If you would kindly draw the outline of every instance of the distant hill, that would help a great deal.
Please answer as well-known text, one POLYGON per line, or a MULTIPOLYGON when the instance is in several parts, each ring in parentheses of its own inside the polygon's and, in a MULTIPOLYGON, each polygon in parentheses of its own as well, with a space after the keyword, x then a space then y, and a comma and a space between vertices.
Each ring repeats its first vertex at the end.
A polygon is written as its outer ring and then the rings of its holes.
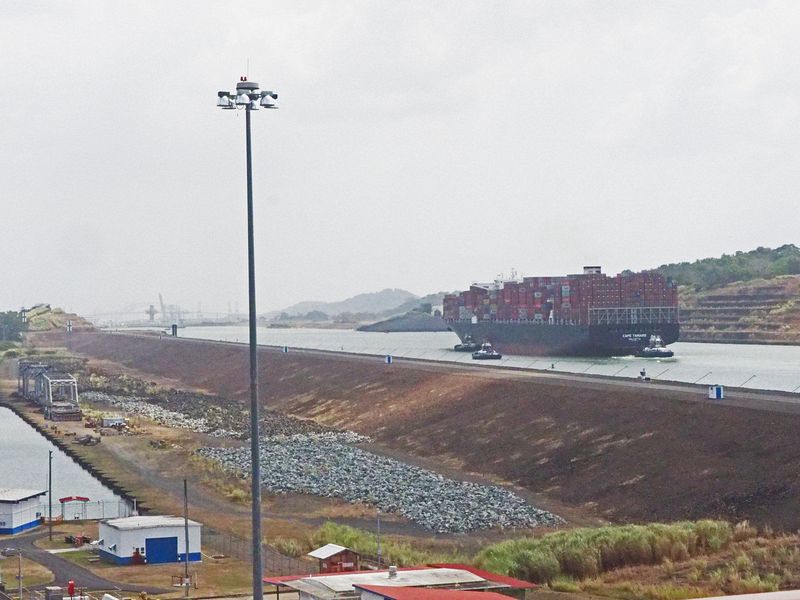
POLYGON ((308 314, 309 312, 318 311, 330 316, 334 316, 344 313, 361 313, 380 314, 397 309, 401 313, 401 307, 411 303, 412 308, 417 305, 419 301, 416 295, 406 290, 400 289, 391 289, 387 288, 378 292, 364 293, 336 302, 326 302, 306 301, 298 303, 286 308, 281 311, 291 316, 299 316, 308 314))
POLYGON ((748 252, 739 251, 731 255, 723 255, 719 258, 707 258, 689 262, 662 265, 655 270, 663 275, 671 278, 682 286, 689 286, 698 291, 737 282, 745 282, 758 279, 768 279, 778 276, 800 274, 800 248, 792 244, 787 244, 775 249, 761 247, 748 252))

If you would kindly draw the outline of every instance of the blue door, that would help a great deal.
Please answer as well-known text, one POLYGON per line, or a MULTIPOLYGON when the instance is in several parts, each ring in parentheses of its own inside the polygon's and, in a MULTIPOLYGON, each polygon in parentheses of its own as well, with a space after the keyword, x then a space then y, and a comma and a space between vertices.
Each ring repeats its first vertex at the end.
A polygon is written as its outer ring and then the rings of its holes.
POLYGON ((148 538, 145 543, 146 559, 148 564, 169 563, 178 562, 178 546, 177 537, 163 537, 161 538, 148 538))

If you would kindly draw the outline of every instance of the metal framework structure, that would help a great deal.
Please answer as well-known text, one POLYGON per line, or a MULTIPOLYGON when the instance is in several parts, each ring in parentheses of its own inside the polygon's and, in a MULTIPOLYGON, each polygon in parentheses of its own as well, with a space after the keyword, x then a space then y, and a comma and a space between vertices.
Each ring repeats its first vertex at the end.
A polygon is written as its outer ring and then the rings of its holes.
POLYGON ((77 383, 75 379, 72 375, 64 373, 48 373, 44 372, 39 374, 35 381, 35 396, 38 403, 46 410, 55 403, 67 403, 78 406, 78 392, 77 383))
POLYGON ((31 399, 31 383, 35 385, 35 381, 38 376, 48 371, 52 365, 29 360, 20 360, 18 364, 18 393, 23 399, 31 399))
POLYGON ((641 307, 589 308, 589 325, 622 325, 677 323, 679 315, 677 306, 644 306, 641 307))

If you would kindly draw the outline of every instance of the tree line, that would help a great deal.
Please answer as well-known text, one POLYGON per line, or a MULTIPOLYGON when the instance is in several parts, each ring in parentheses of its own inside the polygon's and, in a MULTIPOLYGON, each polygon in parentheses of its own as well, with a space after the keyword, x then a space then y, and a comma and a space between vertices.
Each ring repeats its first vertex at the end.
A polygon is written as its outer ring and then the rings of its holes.
POLYGON ((787 244, 775 249, 760 247, 748 252, 739 251, 733 254, 725 254, 721 257, 701 259, 695 261, 670 264, 660 266, 655 271, 673 280, 680 285, 692 286, 696 290, 720 286, 735 282, 757 279, 769 279, 777 276, 800 274, 800 248, 792 244, 787 244))

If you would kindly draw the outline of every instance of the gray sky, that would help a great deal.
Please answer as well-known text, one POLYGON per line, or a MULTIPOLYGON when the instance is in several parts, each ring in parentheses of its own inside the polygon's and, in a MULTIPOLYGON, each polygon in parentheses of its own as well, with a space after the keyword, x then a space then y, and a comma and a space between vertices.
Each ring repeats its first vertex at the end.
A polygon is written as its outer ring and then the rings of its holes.
POLYGON ((800 2, 566 2, 382 2, 61 2, 3 0, 0 4, 0 132, 1 214, 0 308, 45 301, 87 313, 157 302, 157 293, 189 309, 226 310, 229 303, 246 307, 244 114, 215 109, 216 90, 233 88, 250 58, 250 78, 279 92, 281 109, 253 114, 259 310, 266 312, 304 299, 331 300, 386 287, 402 287, 419 294, 462 287, 514 268, 528 275, 576 272, 584 263, 600 264, 609 272, 798 241, 800 163, 800 2))

